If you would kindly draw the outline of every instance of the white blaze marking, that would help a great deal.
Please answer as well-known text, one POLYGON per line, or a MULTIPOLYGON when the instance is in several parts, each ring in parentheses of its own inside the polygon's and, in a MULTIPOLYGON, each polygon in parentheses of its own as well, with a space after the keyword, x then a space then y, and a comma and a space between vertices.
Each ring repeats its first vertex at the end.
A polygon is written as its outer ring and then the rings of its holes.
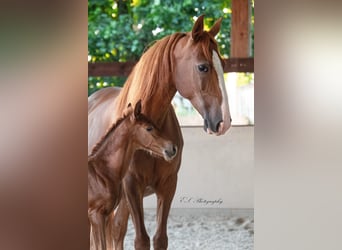
POLYGON ((217 53, 213 49, 213 60, 214 68, 216 71, 218 78, 220 88, 222 95, 222 102, 221 107, 223 119, 223 124, 220 124, 220 129, 219 127, 218 135, 224 134, 229 128, 231 124, 230 119, 230 113, 229 109, 228 98, 223 75, 223 70, 220 59, 217 53))

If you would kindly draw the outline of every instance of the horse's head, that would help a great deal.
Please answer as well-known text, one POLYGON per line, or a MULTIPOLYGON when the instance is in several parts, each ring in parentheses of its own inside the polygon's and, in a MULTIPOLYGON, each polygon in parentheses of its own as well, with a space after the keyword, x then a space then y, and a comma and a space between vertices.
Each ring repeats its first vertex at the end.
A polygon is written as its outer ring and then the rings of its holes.
POLYGON ((174 51, 174 57, 176 61, 174 64, 174 80, 176 88, 183 97, 189 99, 192 104, 204 119, 204 128, 209 134, 214 133, 218 135, 224 134, 228 130, 231 125, 231 120, 228 103, 228 100, 223 77, 223 62, 218 51, 218 46, 215 37, 219 31, 222 19, 218 20, 209 31, 203 31, 203 16, 200 16, 196 21, 191 32, 187 33, 176 45, 174 51))
POLYGON ((141 113, 141 101, 139 100, 135 106, 134 111, 131 116, 131 122, 133 122, 133 127, 134 131, 131 138, 138 146, 138 148, 146 151, 153 155, 155 155, 163 158, 167 161, 171 161, 175 157, 177 153, 177 146, 170 141, 162 137, 159 130, 155 126, 150 119, 141 113))

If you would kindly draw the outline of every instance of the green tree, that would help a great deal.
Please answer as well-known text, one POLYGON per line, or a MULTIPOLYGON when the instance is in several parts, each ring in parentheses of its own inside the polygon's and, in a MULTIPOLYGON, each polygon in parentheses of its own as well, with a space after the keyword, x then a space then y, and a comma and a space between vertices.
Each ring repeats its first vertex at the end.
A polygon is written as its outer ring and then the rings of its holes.
MULTIPOLYGON (((195 17, 205 14, 205 27, 209 29, 219 17, 223 17, 223 20, 220 33, 216 38, 219 44, 221 54, 225 57, 229 56, 230 47, 231 5, 230 0, 226 1, 218 0, 207 1, 203 0, 186 0, 182 1, 170 0, 134 0, 130 1, 122 0, 88 0, 88 61, 93 62, 117 61, 121 62, 138 60, 145 49, 154 41, 175 32, 183 32, 190 31, 193 25, 195 17)), ((125 80, 125 77, 108 77, 104 78, 94 77, 89 77, 88 95, 100 88, 107 86, 122 86, 125 80)))

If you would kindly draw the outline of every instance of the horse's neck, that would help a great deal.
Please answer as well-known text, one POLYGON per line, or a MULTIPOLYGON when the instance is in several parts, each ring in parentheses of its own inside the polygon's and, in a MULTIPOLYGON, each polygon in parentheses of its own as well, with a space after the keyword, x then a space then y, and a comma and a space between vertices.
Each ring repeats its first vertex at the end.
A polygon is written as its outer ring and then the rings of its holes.
POLYGON ((146 114, 146 116, 150 117, 151 120, 155 122, 157 126, 160 126, 164 121, 168 110, 171 104, 172 99, 174 96, 176 92, 176 90, 170 89, 168 92, 163 95, 158 95, 158 94, 153 96, 147 100, 142 104, 142 113, 146 114))
POLYGON ((172 46, 168 46, 165 39, 165 45, 158 46, 154 48, 150 48, 142 57, 129 76, 118 98, 115 112, 119 117, 130 102, 134 106, 140 99, 142 103, 142 112, 158 125, 160 125, 161 121, 165 118, 165 112, 169 109, 172 99, 176 93, 176 88, 172 78, 174 78, 173 73, 171 59, 173 51, 172 46), (161 54, 159 51, 160 49, 164 49, 161 54))
POLYGON ((119 96, 119 97, 116 101, 117 104, 116 108, 117 108, 115 112, 116 116, 121 116, 124 108, 130 103, 134 105, 137 101, 141 99, 142 103, 142 113, 149 117, 158 127, 164 122, 167 112, 169 109, 172 100, 176 93, 176 89, 172 82, 167 84, 167 86, 159 86, 164 88, 163 92, 159 94, 159 93, 151 95, 149 98, 142 98, 138 95, 135 96, 130 93, 126 95, 119 96), (124 102, 124 106, 117 105, 124 102))

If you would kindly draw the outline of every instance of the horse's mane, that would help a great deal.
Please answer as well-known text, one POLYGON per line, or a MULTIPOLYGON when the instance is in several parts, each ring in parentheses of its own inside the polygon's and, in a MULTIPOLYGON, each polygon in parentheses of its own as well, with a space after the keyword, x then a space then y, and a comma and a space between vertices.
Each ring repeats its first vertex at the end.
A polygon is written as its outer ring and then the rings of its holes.
POLYGON ((147 50, 142 56, 125 83, 118 97, 117 107, 118 115, 127 106, 128 102, 135 103, 140 99, 142 100, 142 106, 145 106, 145 101, 155 94, 162 95, 168 95, 167 83, 173 80, 171 78, 174 65, 173 64, 173 51, 175 46, 180 39, 186 35, 186 33, 174 33, 174 34, 167 36, 156 42, 150 47, 147 50))

